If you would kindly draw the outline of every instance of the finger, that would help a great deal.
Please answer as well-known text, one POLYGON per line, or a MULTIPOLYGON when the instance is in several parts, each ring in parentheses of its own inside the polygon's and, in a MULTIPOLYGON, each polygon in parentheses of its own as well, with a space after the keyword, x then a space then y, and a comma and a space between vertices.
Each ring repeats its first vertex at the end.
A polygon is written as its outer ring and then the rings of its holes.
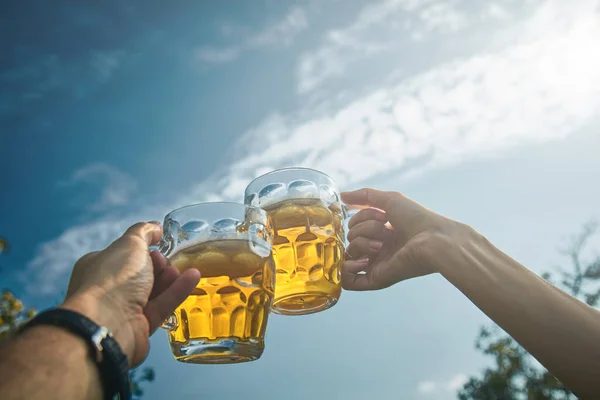
POLYGON ((147 223, 141 222, 135 224, 128 228, 124 234, 121 238, 134 237, 140 238, 149 246, 156 244, 160 241, 163 232, 162 228, 159 224, 153 223, 147 223))
POLYGON ((374 240, 360 236, 356 238, 347 246, 346 251, 347 255, 354 259, 358 259, 364 257, 374 256, 378 254, 383 246, 383 241, 374 240))
POLYGON ((405 241, 421 230, 432 222, 432 218, 438 218, 439 216, 411 199, 397 192, 385 192, 367 188, 351 192, 342 193, 342 198, 347 204, 356 203, 373 206, 373 207, 385 210, 389 223, 393 226, 395 233, 405 241))
POLYGON ((151 300, 166 289, 179 275, 179 271, 175 268, 170 266, 170 263, 168 259, 158 251, 152 251, 150 254, 154 271, 154 283, 150 297, 151 300))
POLYGON ((159 327, 190 294, 194 290, 200 279, 200 272, 196 269, 189 269, 184 272, 166 289, 159 295, 148 303, 145 309, 145 315, 148 320, 151 334, 159 327))
POLYGON ((349 230, 347 237, 348 241, 351 242, 356 238, 360 236, 371 239, 381 241, 386 241, 392 238, 393 233, 389 227, 383 222, 375 220, 369 220, 360 223, 354 226, 353 228, 349 230))
POLYGON ((349 260, 344 262, 342 268, 342 274, 347 273, 345 274, 350 274, 354 275, 366 271, 369 267, 369 258, 362 258, 358 260, 349 260))
POLYGON ((180 273, 178 269, 170 265, 161 271, 160 275, 155 276, 154 283, 151 294, 150 295, 149 300, 153 299, 162 293, 171 286, 174 282, 180 275, 180 273))
POLYGON ((341 193, 341 197, 344 203, 352 205, 365 205, 385 210, 387 203, 395 197, 402 196, 399 192, 381 191, 369 188, 364 188, 354 191, 341 193))
POLYGON ((155 278, 159 276, 163 270, 169 266, 170 264, 168 259, 158 251, 156 250, 150 253, 154 269, 154 272, 155 278))
POLYGON ((367 208, 359 211, 352 216, 348 222, 348 228, 351 229, 356 225, 362 222, 369 220, 376 220, 386 223, 388 219, 385 211, 372 208, 367 208))
POLYGON ((370 266, 367 261, 365 264, 358 261, 351 260, 344 263, 342 270, 341 279, 342 287, 347 290, 356 291, 374 290, 369 271, 370 266))

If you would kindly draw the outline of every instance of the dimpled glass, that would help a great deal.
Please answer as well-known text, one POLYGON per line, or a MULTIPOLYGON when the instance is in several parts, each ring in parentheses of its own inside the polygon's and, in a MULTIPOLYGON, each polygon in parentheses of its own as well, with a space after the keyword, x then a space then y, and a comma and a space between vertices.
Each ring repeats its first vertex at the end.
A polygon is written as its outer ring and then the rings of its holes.
POLYGON ((305 168, 287 168, 268 173, 253 180, 245 190, 245 204, 259 207, 265 210, 269 216, 273 231, 273 257, 276 269, 275 295, 272 311, 283 315, 301 315, 314 313, 325 310, 336 304, 341 294, 341 268, 344 258, 344 226, 345 210, 340 200, 339 192, 333 180, 322 172, 305 168))
POLYGON ((264 349, 264 337, 270 308, 272 304, 274 285, 274 266, 272 256, 271 230, 266 213, 260 208, 234 203, 202 203, 181 208, 171 212, 164 218, 164 233, 159 249, 181 273, 190 268, 197 268, 201 274, 201 279, 196 288, 163 325, 168 332, 172 353, 178 361, 190 363, 211 364, 240 363, 259 359, 264 349))

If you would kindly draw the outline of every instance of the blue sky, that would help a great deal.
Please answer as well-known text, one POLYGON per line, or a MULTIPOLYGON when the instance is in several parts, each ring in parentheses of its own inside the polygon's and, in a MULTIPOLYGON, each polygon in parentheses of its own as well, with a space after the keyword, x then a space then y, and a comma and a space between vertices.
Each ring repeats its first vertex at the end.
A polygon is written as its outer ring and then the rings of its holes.
MULTIPOLYGON (((556 249, 588 219, 598 217, 600 157, 600 53, 596 50, 600 31, 600 1, 500 0, 489 2, 462 0, 299 1, 265 1, 218 3, 182 1, 168 7, 157 2, 104 2, 100 5, 66 2, 5 2, 0 13, 0 165, 5 183, 0 200, 0 234, 12 241, 12 252, 2 256, 2 286, 10 286, 30 304, 42 308, 59 302, 73 262, 84 253, 103 247, 134 221, 160 219, 170 209, 193 202, 221 199, 241 200, 244 187, 255 176, 270 169, 294 165, 313 167, 329 173, 344 189, 367 185, 402 191, 435 210, 472 225, 518 260, 538 273, 563 262, 556 249)), ((156 367, 157 381, 148 387, 146 398, 255 398, 259 399, 344 398, 450 399, 465 376, 476 372, 488 362, 472 348, 478 326, 489 320, 440 276, 430 276, 374 293, 344 293, 339 304, 327 312, 300 318, 271 316, 265 354, 258 362, 232 366, 191 366, 173 361, 164 331, 156 333, 146 365, 156 367)))

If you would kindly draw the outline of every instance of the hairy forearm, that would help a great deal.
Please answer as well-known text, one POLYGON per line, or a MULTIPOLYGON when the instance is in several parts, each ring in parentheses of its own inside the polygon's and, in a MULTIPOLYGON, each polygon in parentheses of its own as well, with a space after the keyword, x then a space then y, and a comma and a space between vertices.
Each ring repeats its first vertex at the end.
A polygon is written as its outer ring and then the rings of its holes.
POLYGON ((515 339, 553 374, 582 399, 600 398, 600 312, 553 286, 518 263, 495 247, 479 234, 472 232, 471 237, 459 248, 451 252, 452 257, 439 260, 440 273, 460 290, 479 308, 515 339))
POLYGON ((102 392, 98 369, 90 357, 88 348, 83 340, 63 329, 49 326, 32 327, 32 328, 0 345, 0 392, 5 400, 28 399, 64 399, 68 400, 91 399, 102 399, 102 392))

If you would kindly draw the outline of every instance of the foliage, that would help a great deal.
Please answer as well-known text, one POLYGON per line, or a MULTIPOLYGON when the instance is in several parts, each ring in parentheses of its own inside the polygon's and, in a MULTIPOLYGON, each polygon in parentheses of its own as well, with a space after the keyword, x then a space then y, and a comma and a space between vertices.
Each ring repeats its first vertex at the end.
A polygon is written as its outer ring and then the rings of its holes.
MULTIPOLYGON (((461 400, 509 400, 516 399, 539 400, 566 400, 577 399, 574 395, 546 370, 510 336, 495 326, 490 328, 482 327, 476 341, 476 348, 485 354, 494 357, 494 366, 484 370, 482 377, 471 377, 459 392, 457 397, 461 400)), ((600 301, 600 255, 591 260, 584 260, 583 254, 590 239, 598 229, 596 223, 588 223, 567 249, 560 252, 570 260, 571 270, 567 271, 559 268, 558 273, 560 281, 557 286, 590 305, 596 307, 600 301)), ((546 273, 541 276, 553 284, 553 275, 550 273, 546 273)))
POLYGON ((36 310, 31 308, 27 308, 23 305, 22 301, 15 296, 11 291, 4 289, 2 292, 2 296, 0 299, 0 340, 1 340, 12 331, 19 327, 24 322, 31 318, 36 314, 36 310))
MULTIPOLYGON (((7 253, 8 253, 9 249, 9 244, 7 240, 1 237, 0 238, 0 254, 7 253)), ((2 271, 2 267, 0 264, 0 271, 2 271)))
POLYGON ((141 374, 138 374, 139 370, 132 370, 130 373, 130 383, 132 396, 132 400, 138 400, 142 398, 144 392, 142 388, 142 382, 150 382, 154 381, 155 377, 155 373, 152 368, 146 367, 141 372, 141 374))

